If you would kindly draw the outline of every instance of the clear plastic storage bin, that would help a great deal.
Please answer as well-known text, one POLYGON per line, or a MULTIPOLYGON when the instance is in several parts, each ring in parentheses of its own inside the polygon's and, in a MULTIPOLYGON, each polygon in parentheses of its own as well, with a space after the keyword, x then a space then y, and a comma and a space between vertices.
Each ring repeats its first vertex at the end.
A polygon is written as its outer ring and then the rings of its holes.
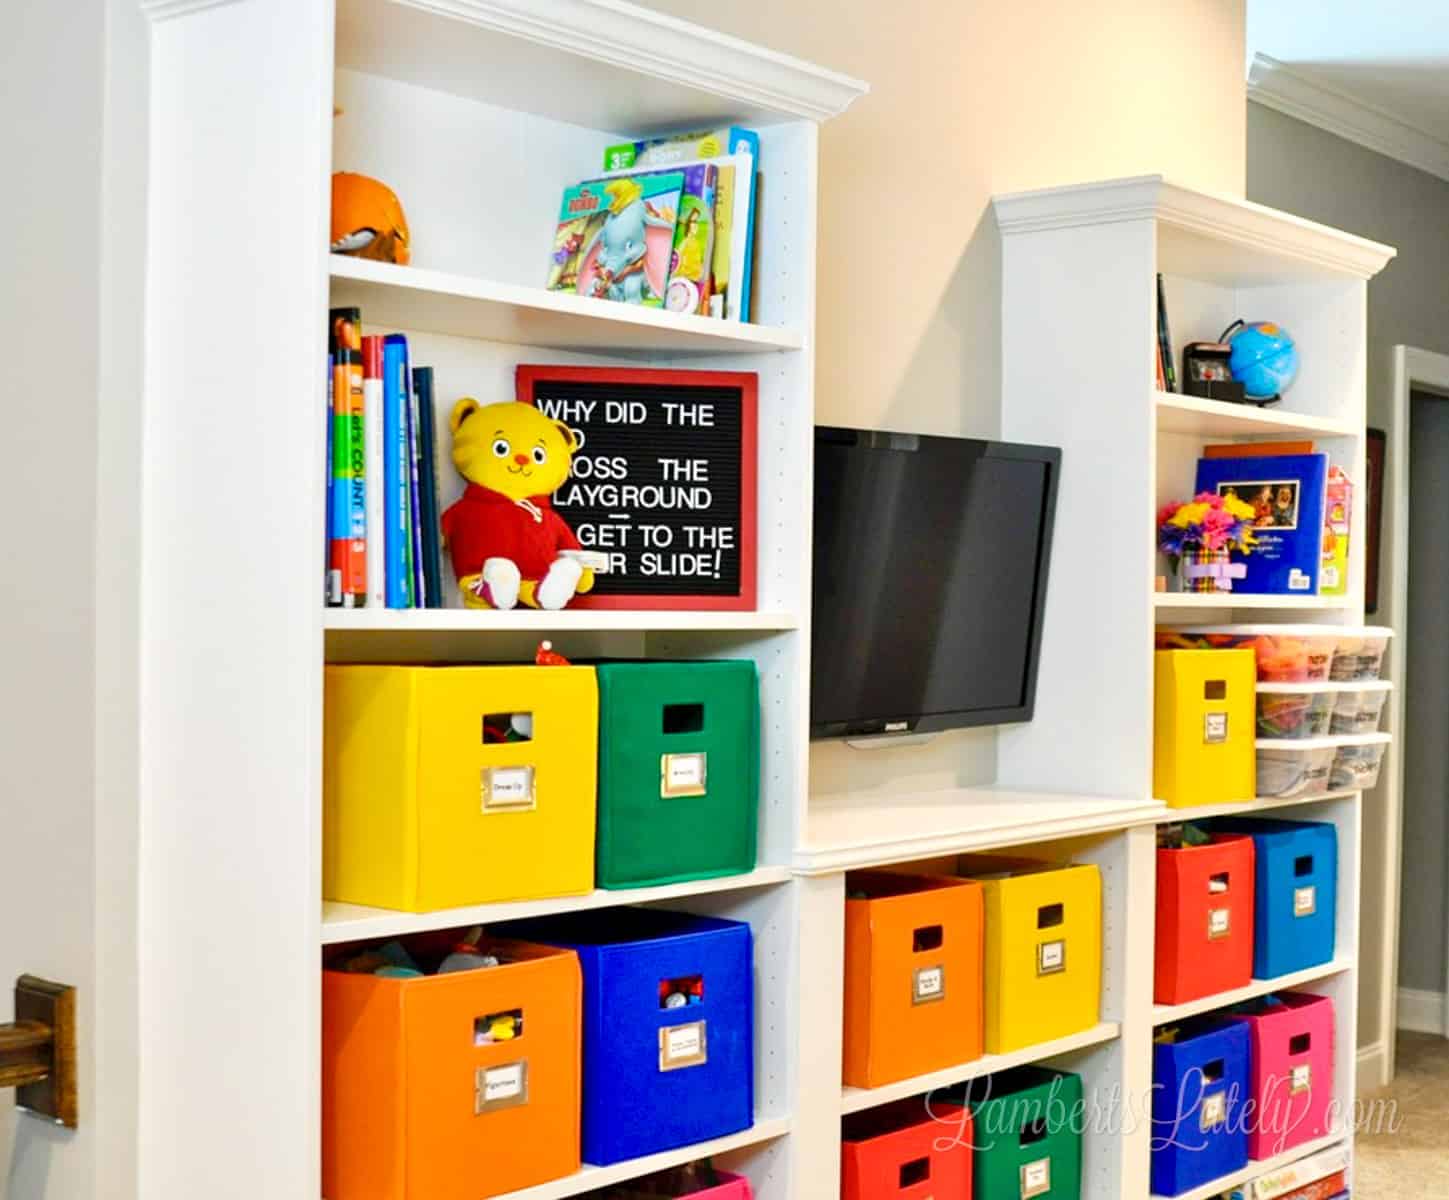
POLYGON ((1328 735, 1334 717, 1336 696, 1333 692, 1318 690, 1312 685, 1300 685, 1288 683, 1258 683, 1256 691, 1256 736, 1267 739, 1297 739, 1321 737, 1328 735))
POLYGON ((1263 682, 1323 682, 1329 679, 1335 652, 1344 630, 1332 627, 1311 625, 1246 624, 1159 628, 1155 645, 1159 649, 1226 648, 1252 648, 1255 653, 1258 681, 1263 682))
POLYGON ((1332 680, 1341 682, 1380 679, 1382 659, 1393 631, 1386 627, 1351 627, 1337 630, 1336 644, 1331 671, 1332 680))
POLYGON ((1351 687, 1336 693, 1330 732, 1336 735, 1360 735, 1378 732, 1390 685, 1385 682, 1370 682, 1361 687, 1351 687))
POLYGON ((1371 741, 1366 739, 1353 744, 1343 745, 1338 748, 1331 766, 1329 785, 1332 790, 1366 790, 1374 787, 1377 783, 1385 751, 1391 739, 1388 734, 1376 734, 1371 741))
POLYGON ((1258 796, 1264 798, 1296 798, 1325 794, 1329 789, 1329 779, 1339 744, 1327 739, 1258 739, 1256 747, 1256 788, 1258 796))

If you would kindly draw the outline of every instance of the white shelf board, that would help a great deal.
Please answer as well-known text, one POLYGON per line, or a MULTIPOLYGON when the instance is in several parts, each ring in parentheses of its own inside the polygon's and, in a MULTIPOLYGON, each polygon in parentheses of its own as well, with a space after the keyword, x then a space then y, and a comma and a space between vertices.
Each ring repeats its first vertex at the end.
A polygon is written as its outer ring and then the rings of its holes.
POLYGON ((358 306, 368 329, 407 329, 559 350, 642 351, 672 355, 754 353, 802 349, 805 340, 798 331, 680 313, 432 270, 336 255, 330 255, 331 306, 358 306))
POLYGON ((634 135, 647 131, 710 128, 731 122, 760 126, 786 119, 824 120, 837 115, 868 90, 867 83, 622 0, 339 0, 336 39, 336 65, 442 90, 510 109, 592 128, 634 135))
POLYGON ((780 631, 798 628, 798 617, 785 611, 586 610, 545 611, 521 608, 507 611, 460 609, 428 609, 396 610, 381 608, 324 608, 323 628, 330 631, 399 633, 406 632, 488 633, 493 632, 528 632, 570 634, 624 631, 780 631))
POLYGON ((1351 422, 1285 410, 1277 407, 1261 408, 1248 404, 1236 404, 1182 394, 1158 391, 1154 395, 1158 431, 1193 435, 1208 438, 1230 438, 1250 436, 1297 437, 1346 437, 1363 435, 1364 429, 1351 422))
POLYGON ((1178 808, 1168 807, 1159 819, 1159 823, 1195 822, 1212 818, 1245 814, 1249 815, 1292 807, 1348 798, 1358 794, 1356 790, 1337 790, 1314 795, 1287 798, 1279 797, 1263 797, 1214 805, 1191 806, 1178 808))
POLYGON ((753 1127, 738 1133, 606 1166, 585 1165, 577 1172, 559 1179, 495 1196, 493 1200, 558 1200, 608 1186, 701 1159, 723 1154, 778 1138, 790 1132, 791 1120, 787 1117, 757 1117, 753 1127))
POLYGON ((1346 596, 1302 596, 1287 594, 1217 593, 1187 593, 1169 592, 1153 592, 1153 604, 1159 612, 1207 610, 1255 610, 1341 611, 1350 608, 1350 598, 1346 596))
POLYGON ((1120 1025, 1114 1022, 1103 1022, 1078 1033, 1004 1054, 986 1055, 973 1061, 870 1089, 847 1087, 842 1090, 841 1112, 847 1114, 944 1088, 1006 1070, 1115 1040, 1120 1034, 1120 1025))
POLYGON ((993 786, 911 793, 863 792, 843 796, 813 797, 809 803, 806 843, 794 853, 794 867, 801 874, 821 874, 1110 831, 1158 821, 1165 806, 1156 800, 1033 792, 993 786))
POLYGON ((1254 980, 1248 985, 1178 1005, 1153 1005, 1153 1028, 1184 1020, 1197 1015, 1228 1007, 1246 1001, 1354 970, 1356 965, 1356 956, 1352 954, 1341 954, 1330 962, 1267 980, 1254 980))
POLYGON ((783 883, 792 876, 789 867, 761 867, 749 873, 644 888, 613 890, 597 889, 582 895, 496 903, 415 913, 330 901, 322 903, 321 941, 323 945, 409 935, 427 931, 456 928, 591 909, 647 903, 703 894, 714 894, 783 883))
MULTIPOLYGON (((1214 1200, 1221 1194, 1242 1184, 1283 1168, 1319 1152, 1342 1143, 1345 1139, 1343 1133, 1332 1133, 1268 1159, 1260 1161, 1250 1161, 1246 1167, 1176 1196, 1171 1200, 1214 1200)), ((1167 1200, 1154 1194, 1150 1200, 1167 1200)), ((1359 1194, 1355 1186, 1354 1195, 1359 1194)))

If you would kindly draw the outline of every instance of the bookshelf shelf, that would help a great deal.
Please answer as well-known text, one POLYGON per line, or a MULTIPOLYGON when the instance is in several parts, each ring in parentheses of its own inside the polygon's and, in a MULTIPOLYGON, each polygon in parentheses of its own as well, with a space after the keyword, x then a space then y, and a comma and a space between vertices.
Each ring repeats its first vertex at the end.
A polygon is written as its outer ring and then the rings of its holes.
POLYGON ((1154 396, 1158 432, 1188 434, 1206 438, 1277 437, 1346 437, 1363 435, 1363 425, 1349 421, 1273 408, 1262 408, 1181 394, 1158 391, 1154 396))
POLYGON ((753 354, 803 349, 806 340, 799 331, 664 311, 432 270, 332 255, 329 259, 332 306, 360 306, 370 327, 398 328, 559 350, 633 351, 677 355, 753 354))
POLYGON ((1220 1009, 1277 992, 1287 990, 1354 970, 1356 963, 1354 954, 1338 955, 1333 961, 1286 975, 1266 980, 1255 979, 1248 985, 1178 1005, 1153 1005, 1153 1023, 1155 1027, 1182 1021, 1194 1016, 1220 1009))
POLYGON ((546 611, 519 608, 507 612, 461 609, 324 609, 324 628, 329 631, 392 633, 407 632, 467 633, 480 634, 530 632, 557 634, 627 631, 781 631, 799 628, 797 615, 781 610, 739 612, 731 611, 686 611, 580 610, 546 611))
POLYGON ((421 913, 403 912, 361 905, 324 901, 322 906, 321 939, 322 945, 405 936, 433 930, 449 929, 584 910, 673 900, 685 897, 729 892, 784 883, 790 879, 791 871, 785 867, 761 867, 749 873, 646 888, 622 890, 597 889, 582 895, 480 905, 421 913))
POLYGON ((1342 596, 1308 596, 1232 593, 1198 593, 1154 592, 1153 597, 1154 606, 1159 613, 1182 612, 1188 614, 1205 610, 1236 611, 1265 610, 1331 611, 1342 612, 1355 606, 1350 598, 1342 596))
POLYGON ((1218 817, 1258 813, 1351 798, 1355 795, 1354 791, 1343 790, 1290 798, 1264 797, 1215 805, 1207 805, 1179 808, 1167 807, 1159 818, 1159 823, 1196 822, 1218 817))
MULTIPOLYGON (((1272 1173, 1339 1144, 1345 1140, 1342 1133, 1333 1133, 1266 1160, 1250 1162, 1246 1167, 1209 1183, 1180 1194, 1172 1200, 1213 1200, 1247 1182, 1272 1173)), ((1155 1195, 1150 1200, 1167 1200, 1155 1195)))

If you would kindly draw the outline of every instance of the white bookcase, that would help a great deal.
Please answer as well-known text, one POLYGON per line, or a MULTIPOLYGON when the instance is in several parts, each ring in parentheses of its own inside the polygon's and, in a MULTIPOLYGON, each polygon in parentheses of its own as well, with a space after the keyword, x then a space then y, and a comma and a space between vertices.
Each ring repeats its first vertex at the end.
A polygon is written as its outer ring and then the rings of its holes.
MULTIPOLYGON (((1149 510, 1194 437, 1280 435, 1295 421, 1342 446, 1362 480, 1363 286, 1388 251, 1253 207, 1140 180, 1000 200, 1003 253, 1003 436, 1065 448, 1036 721, 1001 734, 996 784, 912 794, 893 789, 811 798, 808 731, 809 585, 818 125, 859 98, 864 84, 616 0, 153 0, 143 509, 138 998, 137 1162, 147 1200, 198 1196, 318 1200, 321 952, 330 943, 546 912, 642 901, 748 919, 756 933, 756 1125, 740 1135, 547 1183, 511 1200, 551 1200, 707 1154, 750 1175, 760 1200, 836 1200, 841 1115, 1027 1060, 1078 1070, 1095 1093, 1146 1097, 1151 1078, 1154 827, 1168 814, 1151 796, 1151 630, 1156 619, 1199 609, 1153 593, 1149 510), (750 370, 760 375, 759 610, 746 614, 324 611, 319 599, 323 460, 320 384, 328 304, 356 304, 368 328, 407 331, 416 361, 434 365, 438 399, 510 397, 517 362, 603 362, 750 370), (753 657, 763 679, 760 866, 746 878, 415 916, 320 902, 322 668, 326 661, 521 661, 547 636, 569 656, 753 657), (1076 1036, 865 1093, 840 1086, 844 872, 999 847, 1041 846, 1101 865, 1106 886, 1102 1022, 1076 1036), (760 130, 764 172, 752 326, 551 296, 539 287, 560 190, 597 169, 602 147, 622 135, 730 122, 760 130), (1214 336, 1255 288, 1263 308, 1295 330, 1308 364, 1286 412, 1259 415, 1152 393, 1153 277, 1170 274, 1177 339, 1214 336), (334 167, 377 175, 399 190, 413 230, 413 265, 396 269, 327 255, 329 176, 334 167), (1127 536, 1099 537, 1098 485, 1118 501, 1127 536)), ((1343 841, 1341 961, 1305 985, 1332 991, 1340 1004, 1340 1088, 1352 1094, 1357 794, 1303 806, 1338 824, 1343 841)), ((1085 1197, 1146 1200, 1149 1129, 1140 1120, 1088 1131, 1085 1197)), ((1356 621, 1361 571, 1348 602, 1303 607, 1318 621, 1356 621)))

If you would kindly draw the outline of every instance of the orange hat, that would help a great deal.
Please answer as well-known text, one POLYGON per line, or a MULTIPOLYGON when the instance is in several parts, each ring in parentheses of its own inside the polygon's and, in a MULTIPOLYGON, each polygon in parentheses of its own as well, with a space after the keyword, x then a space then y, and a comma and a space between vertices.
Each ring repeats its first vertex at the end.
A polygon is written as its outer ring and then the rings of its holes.
POLYGON ((399 200, 390 188, 373 178, 353 173, 339 172, 332 175, 331 223, 330 242, 332 252, 405 265, 410 261, 408 225, 399 200))

